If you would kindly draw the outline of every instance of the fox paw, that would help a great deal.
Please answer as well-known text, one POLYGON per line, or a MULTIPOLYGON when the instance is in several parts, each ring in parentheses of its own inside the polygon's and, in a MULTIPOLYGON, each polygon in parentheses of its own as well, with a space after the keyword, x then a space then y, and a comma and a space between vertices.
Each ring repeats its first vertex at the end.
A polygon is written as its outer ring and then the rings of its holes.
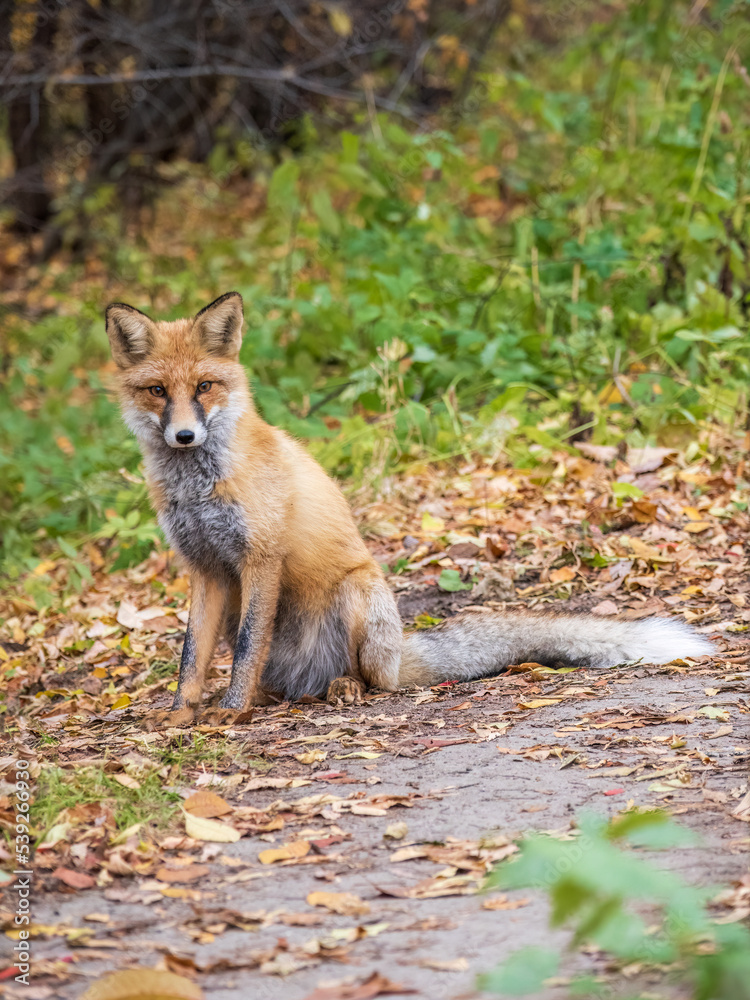
POLYGON ((193 725, 196 717, 196 710, 187 706, 171 710, 153 710, 145 714, 141 722, 141 727, 148 732, 152 732, 170 728, 185 728, 193 725))
POLYGON ((201 714, 199 720, 200 725, 218 727, 249 723, 252 718, 252 710, 239 710, 219 707, 205 709, 201 714))
POLYGON ((361 704, 365 691, 365 686, 362 681, 350 676, 342 676, 344 677, 335 678, 328 687, 327 696, 327 702, 332 705, 337 706, 344 704, 361 704))

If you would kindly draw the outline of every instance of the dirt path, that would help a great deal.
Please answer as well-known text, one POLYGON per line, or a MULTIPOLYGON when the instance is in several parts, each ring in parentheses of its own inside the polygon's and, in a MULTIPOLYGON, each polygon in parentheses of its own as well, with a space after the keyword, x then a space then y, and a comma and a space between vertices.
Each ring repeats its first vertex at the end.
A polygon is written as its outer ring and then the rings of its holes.
MULTIPOLYGON (((531 828, 568 834, 574 816, 586 808, 610 815, 628 804, 665 806, 703 837, 701 847, 671 853, 659 863, 679 869, 690 882, 729 883, 747 870, 747 829, 730 814, 746 785, 749 751, 745 713, 747 668, 724 661, 710 667, 622 669, 601 674, 570 674, 537 680, 528 672, 406 695, 375 697, 364 706, 342 710, 320 705, 260 710, 249 727, 210 735, 274 762, 269 770, 240 766, 226 757, 213 772, 207 764, 196 764, 181 793, 212 788, 234 807, 226 819, 245 834, 234 844, 208 844, 177 837, 161 842, 158 861, 143 864, 143 874, 109 878, 107 887, 73 890, 46 872, 39 873, 33 920, 47 928, 35 942, 36 969, 61 975, 37 975, 31 988, 3 983, 6 997, 77 998, 99 974, 137 964, 166 967, 196 977, 210 1000, 304 1000, 321 984, 361 982, 375 971, 431 999, 476 997, 475 978, 520 946, 551 941, 543 891, 511 892, 502 909, 485 909, 487 896, 474 894, 487 857, 502 856, 509 842, 531 828), (349 893, 362 902, 360 914, 340 915, 306 902, 312 892, 349 893), (299 840, 311 845, 307 856, 263 865, 260 852, 299 840), (441 854, 399 861, 410 843, 441 854), (184 872, 199 875, 189 882, 166 882, 165 867, 184 872), (414 898, 443 890, 470 894, 414 898)), ((119 760, 181 739, 176 733, 144 735, 127 723, 118 725, 119 760)), ((100 722, 100 733, 113 745, 112 723, 100 722)), ((582 959, 601 973, 601 959, 582 959)), ((136 854, 122 857, 137 866, 136 854)))
MULTIPOLYGON (((405 619, 422 626, 467 604, 586 610, 602 615, 679 614, 718 644, 711 661, 583 674, 520 666, 498 678, 394 695, 371 695, 364 706, 337 708, 314 702, 261 709, 246 726, 146 734, 138 725, 145 710, 169 705, 187 614, 188 582, 164 548, 137 567, 113 573, 106 543, 87 549, 92 579, 71 594, 64 561, 42 566, 58 597, 40 611, 19 591, 0 594, 0 658, 8 710, 0 743, 0 824, 10 839, 0 843, 1 997, 78 1000, 91 982, 110 970, 155 965, 196 979, 209 999, 364 1000, 404 986, 431 1000, 476 997, 476 978, 521 945, 549 942, 544 887, 490 898, 476 893, 485 873, 531 829, 575 838, 574 818, 589 809, 608 816, 632 806, 662 806, 701 835, 701 846, 662 855, 659 864, 679 868, 690 882, 730 884, 747 870, 748 827, 732 815, 748 789, 748 703, 750 596, 746 542, 750 528, 743 460, 692 464, 666 449, 629 449, 626 462, 591 445, 592 461, 561 453, 554 474, 471 466, 446 474, 428 470, 395 483, 388 497, 356 512, 374 556, 387 567, 405 619), (36 833, 45 838, 34 858, 33 985, 13 983, 14 765, 27 755, 34 775, 36 833), (634 499, 613 494, 614 479, 632 489, 634 499)), ((213 663, 212 694, 227 684, 230 660, 226 648, 213 663)), ((577 965, 610 976, 604 956, 584 952, 577 965)))

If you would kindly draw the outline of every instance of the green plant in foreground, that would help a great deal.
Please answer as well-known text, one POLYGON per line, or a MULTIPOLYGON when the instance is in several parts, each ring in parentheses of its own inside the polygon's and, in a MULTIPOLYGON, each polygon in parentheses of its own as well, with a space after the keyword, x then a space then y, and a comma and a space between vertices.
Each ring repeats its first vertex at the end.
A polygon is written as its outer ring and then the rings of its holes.
MULTIPOLYGON (((573 931, 568 951, 592 943, 624 965, 674 966, 681 983, 690 987, 692 1000, 748 1000, 750 996, 750 932, 741 924, 715 924, 705 908, 714 891, 687 885, 677 874, 659 869, 625 848, 675 848, 695 843, 695 836, 658 811, 631 813, 609 821, 589 813, 579 821, 580 837, 565 843, 537 833, 522 842, 520 856, 497 867, 486 884, 491 889, 542 888, 548 893, 551 906, 550 924, 554 929, 565 925, 573 931), (635 905, 649 911, 648 925, 633 909, 635 905), (654 907, 662 919, 655 932, 654 907)), ((509 997, 537 994, 549 978, 557 974, 563 956, 556 950, 531 946, 516 952, 479 982, 482 989, 509 997)), ((570 997, 602 997, 603 982, 589 975, 574 977, 570 984, 570 997)), ((610 982, 606 987, 606 996, 619 995, 610 982)), ((630 988, 620 994, 632 998, 641 996, 630 988)))

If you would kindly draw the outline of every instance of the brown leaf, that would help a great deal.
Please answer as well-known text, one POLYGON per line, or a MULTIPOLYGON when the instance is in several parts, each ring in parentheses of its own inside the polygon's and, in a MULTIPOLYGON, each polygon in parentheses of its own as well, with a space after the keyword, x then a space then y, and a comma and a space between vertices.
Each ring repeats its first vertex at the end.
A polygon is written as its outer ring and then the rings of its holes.
POLYGON ((79 890, 92 888, 96 883, 95 879, 90 875, 63 867, 59 867, 53 872, 53 876, 59 879, 65 884, 72 888, 79 890))
POLYGON ((550 572, 549 579, 552 583, 559 583, 571 581, 575 578, 576 572, 571 566, 564 566, 550 572))
POLYGON ((80 1000, 203 1000, 204 995, 200 986, 185 978, 166 971, 146 968, 136 968, 114 973, 92 984, 86 992, 81 996, 80 1000))
POLYGON ((259 859, 262 864, 272 864, 278 861, 283 861, 296 859, 304 857, 309 853, 311 846, 309 842, 304 840, 300 840, 286 844, 281 847, 268 849, 260 852, 259 859))
POLYGON ((656 520, 656 516, 658 509, 657 505, 645 499, 637 499, 632 502, 631 509, 635 521, 639 523, 652 523, 656 520))
POLYGON ((315 891, 307 895, 307 903, 312 906, 320 906, 340 915, 358 916, 370 913, 370 904, 351 893, 337 893, 321 891, 315 891))
POLYGON ((668 456, 676 454, 675 449, 660 447, 646 446, 641 448, 628 448, 626 460, 633 473, 638 474, 655 471, 661 467, 668 456))
POLYGON ((396 887, 376 887, 382 895, 398 898, 404 898, 425 899, 446 896, 474 894, 478 891, 476 876, 462 875, 444 878, 438 877, 424 880, 408 888, 396 887))
POLYGON ((617 614, 618 610, 617 606, 613 600, 603 600, 591 609, 591 613, 594 614, 603 616, 617 614))
POLYGON ((155 875, 157 880, 170 883, 190 883, 204 877, 210 873, 208 866, 192 864, 184 868, 175 868, 163 867, 159 868, 155 875))
POLYGON ((359 984, 352 984, 344 983, 337 985, 320 987, 306 997, 305 1000, 371 1000, 376 997, 388 995, 395 995, 416 994, 417 990, 394 982, 377 972, 373 972, 366 980, 359 984))
POLYGON ((185 811, 202 818, 210 818, 222 816, 232 812, 232 807, 220 796, 208 790, 201 790, 188 797, 183 804, 185 811))
POLYGON ((617 446, 610 446, 596 445, 586 442, 576 442, 575 446, 583 455, 599 463, 608 463, 614 461, 617 457, 617 446))
POLYGON ((129 775, 124 773, 113 774, 111 778, 124 787, 133 790, 139 790, 141 787, 141 783, 129 775))
POLYGON ((748 791, 732 812, 732 816, 738 820, 747 822, 750 821, 750 791, 748 791))
POLYGON ((481 907, 486 910, 511 910, 523 907, 529 904, 530 898, 510 899, 503 895, 485 900, 481 907))

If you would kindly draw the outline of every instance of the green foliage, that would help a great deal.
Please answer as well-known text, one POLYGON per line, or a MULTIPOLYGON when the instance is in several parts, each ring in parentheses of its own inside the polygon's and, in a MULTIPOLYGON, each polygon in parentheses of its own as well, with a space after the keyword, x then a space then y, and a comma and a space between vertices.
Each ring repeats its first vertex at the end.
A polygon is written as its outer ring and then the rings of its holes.
MULTIPOLYGON (((223 147, 208 167, 182 164, 164 168, 166 179, 182 181, 162 199, 164 218, 146 240, 123 238, 119 209, 105 190, 72 213, 110 277, 109 293, 77 263, 38 270, 54 309, 9 323, 0 378, 0 531, 4 572, 14 580, 71 547, 106 538, 118 566, 136 563, 153 543, 155 528, 138 475, 139 456, 110 399, 102 311, 108 297, 122 298, 166 318, 194 313, 213 296, 235 287, 247 302, 247 333, 242 354, 263 416, 304 439, 328 470, 361 483, 410 462, 480 453, 526 466, 547 462, 583 426, 597 443, 688 442, 702 421, 743 422, 750 365, 747 320, 750 285, 747 166, 750 149, 750 108, 734 54, 747 46, 743 3, 714 5, 710 30, 691 25, 688 2, 619 5, 578 32, 585 5, 554 5, 553 21, 561 40, 553 52, 531 39, 518 38, 502 70, 493 56, 463 108, 446 111, 433 132, 411 130, 382 114, 374 135, 367 118, 338 135, 320 134, 297 156, 274 166, 267 151, 223 147), (266 194, 266 208, 258 215, 245 207, 246 169, 266 194)), ((37 603, 47 600, 44 580, 31 576, 37 603)))
POLYGON ((454 592, 472 589, 472 584, 463 582, 459 571, 454 569, 444 569, 441 573, 438 581, 438 585, 441 590, 448 592, 454 592))
POLYGON ((35 798, 30 815, 32 824, 42 838, 52 825, 59 821, 61 811, 81 806, 105 802, 111 803, 115 822, 118 828, 126 829, 137 823, 152 823, 158 826, 165 826, 176 811, 180 798, 176 793, 165 790, 163 779, 156 770, 140 778, 136 788, 124 787, 99 767, 85 767, 72 771, 49 767, 40 772, 35 798))
MULTIPOLYGON (((747 1000, 750 996, 750 932, 740 924, 713 924, 705 907, 713 892, 688 885, 674 872, 663 871, 623 847, 675 848, 694 844, 695 836, 669 819, 664 813, 655 812, 633 812, 609 821, 591 814, 580 819, 580 836, 571 842, 534 834, 522 843, 519 858, 501 864, 489 878, 487 888, 515 889, 523 887, 541 888, 550 896, 550 926, 572 928, 571 949, 590 943, 616 957, 620 963, 651 966, 677 963, 696 1000, 747 1000), (654 909, 661 919, 660 929, 654 933, 654 909), (649 921, 633 910, 637 906, 641 911, 648 906, 649 921)), ((562 956, 555 950, 534 948, 519 951, 481 981, 482 989, 510 997, 535 993, 558 968, 562 956)), ((599 997, 602 984, 589 977, 578 977, 571 982, 571 997, 599 997)))

